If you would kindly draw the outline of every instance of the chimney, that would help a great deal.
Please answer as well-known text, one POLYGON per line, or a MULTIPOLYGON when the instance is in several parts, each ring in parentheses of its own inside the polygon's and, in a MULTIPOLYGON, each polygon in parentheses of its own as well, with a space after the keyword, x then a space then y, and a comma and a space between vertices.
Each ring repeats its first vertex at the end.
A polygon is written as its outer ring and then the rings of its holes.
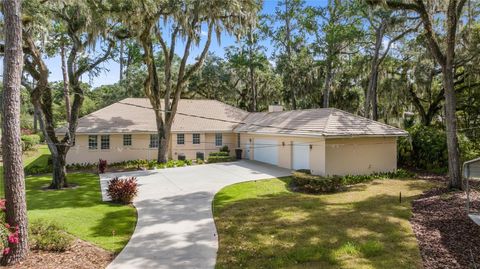
POLYGON ((272 105, 269 105, 268 110, 268 112, 279 112, 283 111, 283 106, 281 105, 276 104, 272 105))

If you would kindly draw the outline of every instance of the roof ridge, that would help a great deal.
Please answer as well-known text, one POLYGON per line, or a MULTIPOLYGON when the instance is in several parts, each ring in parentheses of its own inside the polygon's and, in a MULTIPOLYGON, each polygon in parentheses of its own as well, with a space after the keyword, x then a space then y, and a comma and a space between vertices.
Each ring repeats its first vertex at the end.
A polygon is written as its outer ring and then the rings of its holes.
POLYGON ((325 135, 327 132, 327 130, 326 130, 328 126, 329 122, 331 118, 332 113, 332 109, 330 107, 329 111, 330 109, 330 112, 328 116, 324 127, 323 134, 325 135))
POLYGON ((370 122, 385 126, 391 128, 397 129, 401 131, 406 132, 406 131, 402 129, 382 122, 367 118, 362 116, 356 115, 347 111, 342 110, 335 108, 330 108, 332 109, 340 112, 346 114, 356 117, 364 119, 370 122))

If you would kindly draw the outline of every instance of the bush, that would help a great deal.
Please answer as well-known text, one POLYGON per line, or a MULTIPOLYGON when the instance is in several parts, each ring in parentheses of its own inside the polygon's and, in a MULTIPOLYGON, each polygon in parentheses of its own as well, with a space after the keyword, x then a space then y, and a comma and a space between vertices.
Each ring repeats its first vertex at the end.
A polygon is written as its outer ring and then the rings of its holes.
POLYGON ((226 152, 228 155, 230 152, 230 151, 227 145, 225 145, 220 148, 220 152, 226 152))
POLYGON ((219 152, 213 152, 209 153, 209 156, 229 156, 229 154, 230 153, 221 151, 219 152))
POLYGON ((99 159, 98 167, 99 171, 100 175, 101 174, 105 173, 107 166, 107 160, 99 159))
POLYGON ((34 147, 40 143, 40 136, 35 134, 30 134, 32 135, 23 135, 21 136, 22 146, 22 150, 25 151, 31 150, 35 148, 34 147))
POLYGON ((230 156, 212 156, 210 155, 207 160, 208 163, 212 163, 227 162, 233 161, 236 159, 230 156))
POLYGON ((55 251, 62 252, 68 250, 71 246, 74 240, 74 237, 64 231, 63 227, 53 222, 44 220, 37 220, 30 223, 29 228, 29 236, 30 244, 31 248, 36 250, 55 251))
POLYGON ((411 178, 415 177, 415 174, 409 171, 402 169, 397 169, 397 170, 393 172, 375 173, 367 175, 347 175, 342 177, 342 184, 347 185, 349 185, 361 183, 369 181, 376 179, 400 179, 411 178))
POLYGON ((111 197, 112 201, 125 204, 131 203, 133 199, 137 194, 138 190, 138 185, 136 177, 131 177, 123 179, 116 177, 109 181, 108 185, 107 194, 111 197))
POLYGON ((297 171, 292 174, 292 179, 291 184, 297 191, 315 194, 322 193, 330 193, 339 191, 342 187, 342 178, 337 176, 330 177, 326 177, 311 175, 310 173, 297 171))
POLYGON ((309 170, 298 170, 292 173, 292 181, 291 183, 294 188, 301 192, 312 193, 316 194, 319 193, 325 193, 336 192, 342 190, 343 186, 356 184, 370 181, 376 179, 397 179, 412 178, 416 175, 404 169, 397 169, 395 172, 375 173, 368 175, 356 175, 336 176, 324 177, 311 174, 309 170))
MULTIPOLYGON (((398 148, 399 164, 434 171, 446 171, 448 167, 448 151, 445 130, 439 127, 417 125, 406 130, 410 133, 410 137, 403 137, 399 139, 398 148)), ((480 147, 462 134, 458 134, 462 162, 480 156, 480 147)))

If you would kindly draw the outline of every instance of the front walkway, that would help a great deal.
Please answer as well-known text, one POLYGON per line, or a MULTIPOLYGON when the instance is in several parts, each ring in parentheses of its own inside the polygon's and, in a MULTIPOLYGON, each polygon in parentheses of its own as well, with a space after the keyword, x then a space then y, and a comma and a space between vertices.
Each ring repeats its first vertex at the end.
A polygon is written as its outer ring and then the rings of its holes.
POLYGON ((116 176, 137 176, 139 184, 139 194, 134 203, 138 213, 138 221, 135 231, 127 245, 108 267, 109 269, 152 268, 214 268, 218 246, 217 236, 212 213, 212 201, 215 193, 225 186, 240 182, 285 176, 290 175, 290 170, 251 161, 237 161, 239 162, 212 164, 156 170, 109 174, 103 174, 101 178, 102 194, 109 178, 116 176))

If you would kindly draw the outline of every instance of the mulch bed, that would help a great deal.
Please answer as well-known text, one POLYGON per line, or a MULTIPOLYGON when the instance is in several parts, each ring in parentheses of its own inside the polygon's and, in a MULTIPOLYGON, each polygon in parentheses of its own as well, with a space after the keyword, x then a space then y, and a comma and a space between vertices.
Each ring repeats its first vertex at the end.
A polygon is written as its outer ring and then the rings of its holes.
MULTIPOLYGON (((480 226, 476 225, 468 216, 466 212, 466 194, 462 191, 456 191, 452 192, 444 187, 439 187, 428 191, 413 202, 413 215, 411 221, 413 229, 419 243, 420 250, 423 261, 424 268, 428 269, 439 268, 480 268, 480 226)), ((480 211, 480 192, 471 192, 472 209, 480 211)), ((432 175, 424 174, 419 177, 429 180, 446 183, 446 177, 437 175, 432 175)))
POLYGON ((62 252, 32 251, 28 255, 27 259, 19 263, 5 268, 26 269, 82 269, 105 268, 114 258, 113 254, 96 246, 81 240, 77 239, 69 250, 62 252))

